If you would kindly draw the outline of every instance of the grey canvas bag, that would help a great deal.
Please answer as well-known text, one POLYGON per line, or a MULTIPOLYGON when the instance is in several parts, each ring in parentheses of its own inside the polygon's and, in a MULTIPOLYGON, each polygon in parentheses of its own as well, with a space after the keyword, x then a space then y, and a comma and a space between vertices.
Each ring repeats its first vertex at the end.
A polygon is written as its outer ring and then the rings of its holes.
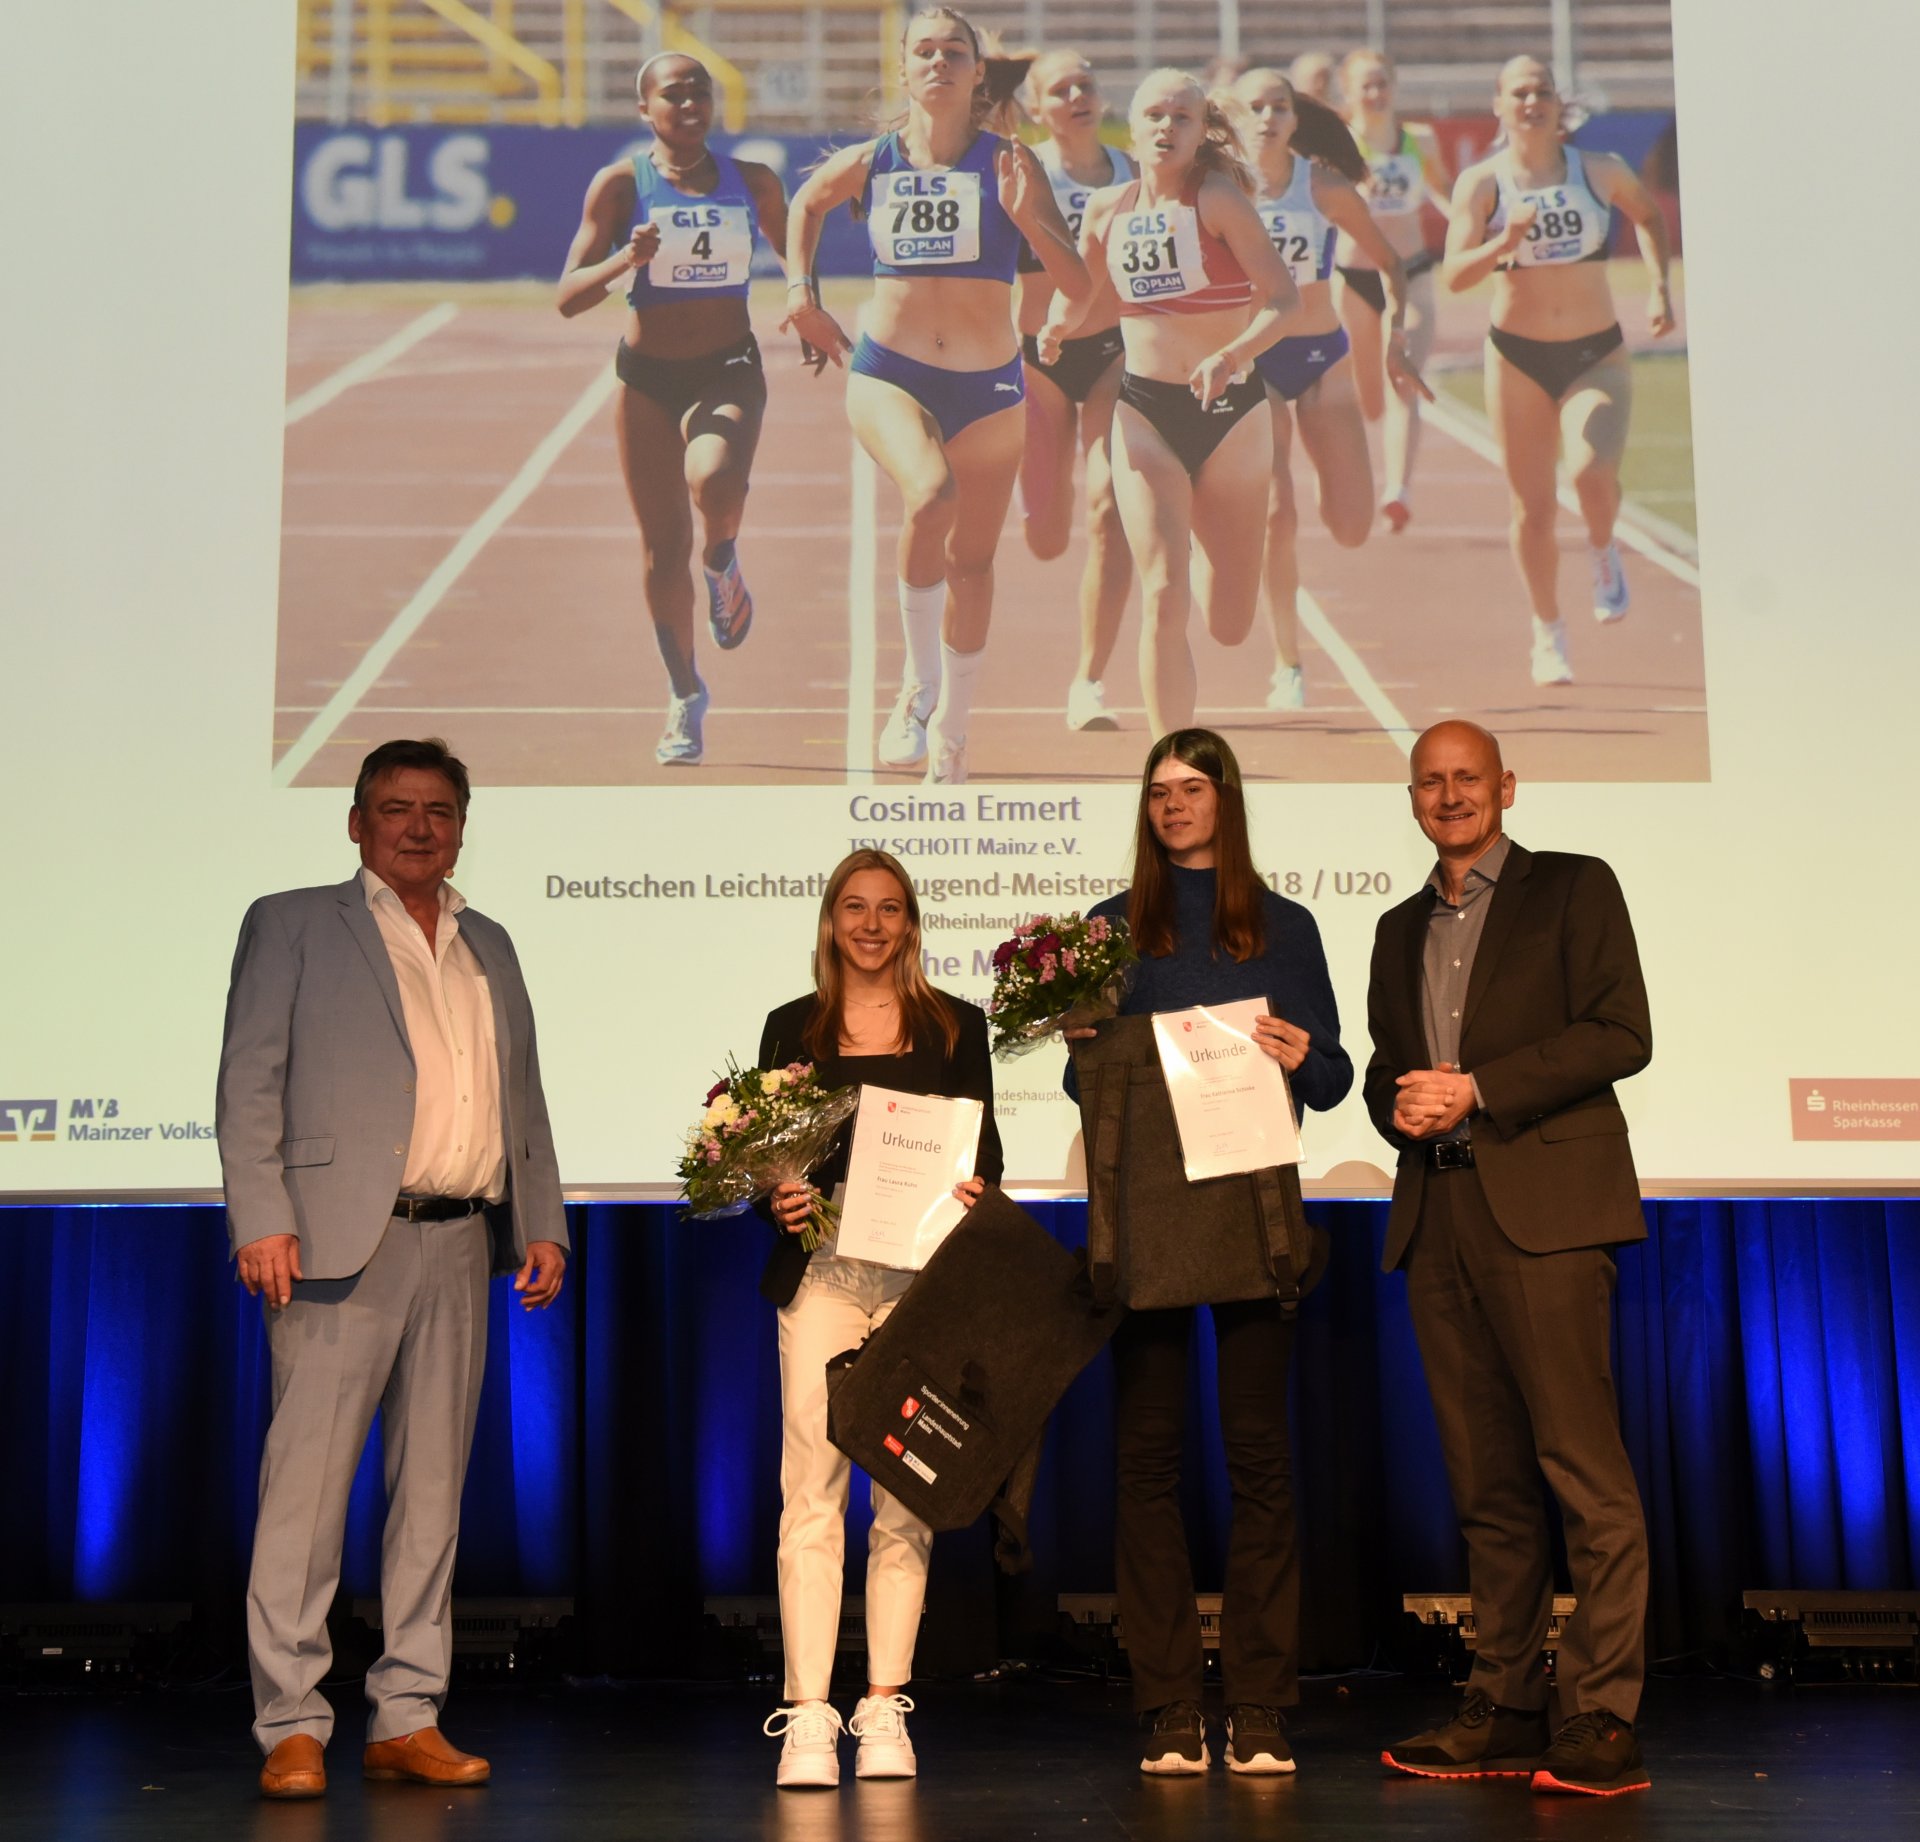
POLYGON ((1290 1166, 1194 1182, 1185 1175, 1178 1132, 1149 1016, 1121 1016, 1098 1024, 1094 1039, 1073 1044, 1087 1165, 1089 1266, 1094 1298, 1140 1310, 1275 1297, 1294 1305, 1324 1269, 1326 1245, 1305 1220, 1297 1170, 1290 1166))

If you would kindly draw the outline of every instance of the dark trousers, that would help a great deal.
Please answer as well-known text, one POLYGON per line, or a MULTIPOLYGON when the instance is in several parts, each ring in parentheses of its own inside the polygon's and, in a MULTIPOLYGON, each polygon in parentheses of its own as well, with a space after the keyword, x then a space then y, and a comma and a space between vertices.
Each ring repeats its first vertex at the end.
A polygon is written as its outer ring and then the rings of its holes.
POLYGON ((1538 1710, 1548 1701, 1541 1659, 1554 1588, 1542 1473, 1559 1502, 1577 1611, 1564 1629, 1559 1650, 1558 1691, 1564 1713, 1602 1707, 1631 1722, 1644 1683, 1648 1555, 1641 1501, 1620 1433, 1611 1368, 1610 1330, 1616 1266, 1604 1247, 1534 1255, 1517 1248, 1499 1229, 1474 1169, 1426 1176, 1420 1218, 1406 1260, 1411 1312, 1428 1379, 1456 1509, 1467 1544, 1477 1643, 1470 1683, 1503 1707, 1538 1710))
MULTIPOLYGON (((1221 1628, 1221 1669, 1227 1702, 1279 1706, 1297 1703, 1299 1571, 1294 1529, 1287 1402, 1295 1325, 1276 1299, 1213 1305, 1220 1419, 1233 1503, 1221 1628)), ((1181 1462, 1193 1307, 1129 1312, 1114 1337, 1117 1460, 1116 1565, 1119 1612, 1132 1675, 1134 1706, 1143 1712, 1177 1700, 1200 1700, 1203 1687, 1202 1643, 1180 1500, 1181 1462)))

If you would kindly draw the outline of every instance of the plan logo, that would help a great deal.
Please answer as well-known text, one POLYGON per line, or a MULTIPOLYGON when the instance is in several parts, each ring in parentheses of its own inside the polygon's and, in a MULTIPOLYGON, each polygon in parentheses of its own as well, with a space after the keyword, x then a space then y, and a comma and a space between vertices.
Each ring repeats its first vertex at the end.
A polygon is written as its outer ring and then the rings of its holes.
POLYGON ((56 1136, 58 1116, 58 1101, 50 1099, 0 1099, 0 1143, 35 1142, 52 1142, 56 1136))

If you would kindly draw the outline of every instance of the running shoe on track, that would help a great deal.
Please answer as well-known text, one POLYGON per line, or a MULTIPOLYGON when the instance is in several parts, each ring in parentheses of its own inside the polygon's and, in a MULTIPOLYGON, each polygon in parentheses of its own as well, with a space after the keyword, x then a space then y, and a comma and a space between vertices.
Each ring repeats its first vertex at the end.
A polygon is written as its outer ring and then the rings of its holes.
POLYGON ((1066 724, 1072 731, 1114 731, 1120 726, 1106 707, 1102 680, 1075 678, 1069 686, 1066 708, 1066 724))
POLYGON ((904 686, 898 703, 879 739, 877 753, 881 766, 897 769, 913 768, 926 759, 928 746, 926 724, 937 698, 937 687, 917 684, 904 686))
POLYGON ((1382 1763, 1411 1775, 1438 1778, 1470 1779, 1509 1776, 1531 1777, 1547 1749, 1549 1734, 1545 1710, 1516 1710, 1496 1706, 1484 1692, 1472 1690, 1451 1720, 1390 1747, 1381 1753, 1382 1763))
POLYGON ((710 700, 708 688, 702 682, 693 694, 685 698, 670 695, 665 729, 656 747, 656 761, 662 765, 696 765, 703 756, 703 724, 710 700))
POLYGON ((1650 1788, 1650 1782, 1632 1726, 1603 1708, 1583 1711, 1562 1725, 1531 1775, 1533 1791, 1608 1796, 1650 1788))
POLYGON ((896 1779, 916 1777, 917 1763, 904 1716, 916 1706, 909 1696, 896 1694, 860 1698, 847 1730, 857 1738, 856 1777, 863 1779, 896 1779))
POLYGON ((1610 541, 1606 546, 1589 550, 1593 587, 1593 614, 1597 622, 1608 624, 1624 618, 1630 606, 1631 593, 1623 570, 1617 541, 1610 541))
POLYGON ((777 1709, 762 1726, 768 1736, 784 1738, 775 1781, 780 1788, 836 1788, 841 1777, 836 1743, 843 1724, 837 1711, 826 1701, 805 1701, 777 1709))
POLYGON ((1204 1775, 1210 1762, 1200 1708, 1192 1701, 1176 1701, 1141 1718, 1148 1731, 1142 1747, 1140 1770, 1153 1775, 1204 1775))
POLYGON ((709 627, 715 646, 729 651, 743 643, 752 625, 753 601, 741 574, 737 554, 730 554, 724 569, 717 572, 702 566, 709 602, 709 627))
POLYGON ((1294 1773, 1296 1767, 1285 1733, 1284 1721, 1277 1707, 1237 1703, 1229 1709, 1226 1727, 1225 1759, 1230 1772, 1263 1775, 1294 1773))
POLYGON ((1265 706, 1269 712, 1286 712, 1302 710, 1305 706, 1303 669, 1299 664, 1292 665, 1276 662, 1265 706))
POLYGON ((949 741, 930 729, 927 733, 928 763, 926 785, 956 785, 965 783, 968 777, 967 756, 967 740, 965 735, 949 741))
POLYGON ((1574 677, 1567 649, 1567 640, 1564 620, 1548 624, 1535 620, 1530 673, 1536 686, 1556 686, 1572 684, 1574 677))
POLYGON ((1412 515, 1410 499, 1406 489, 1402 487, 1382 500, 1380 508, 1382 517, 1392 535, 1398 535, 1406 529, 1412 515))

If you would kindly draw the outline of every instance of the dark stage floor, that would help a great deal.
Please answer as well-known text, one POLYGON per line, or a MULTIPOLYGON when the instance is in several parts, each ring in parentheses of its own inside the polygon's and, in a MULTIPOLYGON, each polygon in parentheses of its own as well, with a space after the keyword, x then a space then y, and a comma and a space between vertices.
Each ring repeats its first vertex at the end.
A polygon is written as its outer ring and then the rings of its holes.
POLYGON ((1729 1681, 1660 1683, 1642 1722, 1654 1790, 1609 1800, 1535 1798, 1523 1784, 1443 1785, 1393 1776, 1376 1763, 1380 1743, 1421 1725, 1439 1704, 1401 1680, 1312 1685, 1291 1726, 1301 1769, 1293 1780, 1233 1780, 1217 1765, 1205 1780, 1146 1780, 1133 1768, 1123 1687, 1025 1680, 926 1687, 913 1726, 923 1770, 915 1783, 857 1785, 847 1744, 840 1792, 775 1792, 776 1745, 757 1731, 773 1700, 764 1690, 694 1686, 458 1690, 446 1723, 456 1743, 492 1757, 494 1785, 462 1794, 360 1781, 356 1691, 335 1691, 343 1726, 331 1754, 334 1788, 322 1803, 272 1806, 257 1799, 245 1693, 8 1696, 0 1705, 0 1836, 78 1842, 102 1838, 247 1838, 251 1842, 475 1842, 481 1838, 754 1838, 817 1842, 1012 1842, 1016 1838, 1269 1838, 1281 1834, 1503 1842, 1507 1839, 1795 1838, 1846 1833, 1861 1842, 1920 1837, 1920 1694, 1895 1690, 1767 1690, 1729 1681))

